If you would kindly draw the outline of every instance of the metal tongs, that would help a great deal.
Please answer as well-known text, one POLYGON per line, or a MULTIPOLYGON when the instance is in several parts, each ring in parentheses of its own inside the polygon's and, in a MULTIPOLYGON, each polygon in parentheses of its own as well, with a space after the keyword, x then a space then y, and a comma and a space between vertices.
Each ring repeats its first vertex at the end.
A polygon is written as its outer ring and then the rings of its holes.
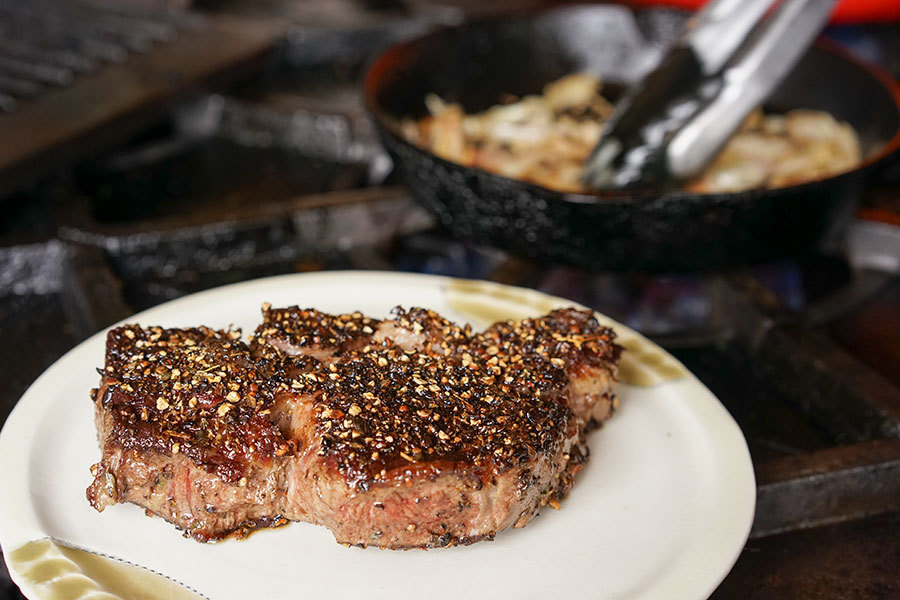
POLYGON ((583 182, 594 189, 660 186, 697 175, 715 156, 754 108, 760 105, 789 72, 824 26, 836 0, 783 0, 766 16, 773 0, 712 0, 705 8, 688 21, 687 27, 655 69, 617 105, 597 145, 585 163, 583 182))

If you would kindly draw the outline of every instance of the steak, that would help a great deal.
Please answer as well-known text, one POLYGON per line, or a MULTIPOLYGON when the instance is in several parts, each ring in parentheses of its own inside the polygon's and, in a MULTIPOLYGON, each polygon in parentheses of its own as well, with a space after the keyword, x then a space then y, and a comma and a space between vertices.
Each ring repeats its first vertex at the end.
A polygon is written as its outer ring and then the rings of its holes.
POLYGON ((392 319, 374 320, 359 314, 329 315, 313 309, 263 307, 263 321, 248 344, 234 331, 127 326, 110 330, 101 384, 93 395, 102 456, 86 495, 97 511, 117 502, 132 502, 171 522, 198 541, 208 541, 294 520, 326 525, 339 543, 400 549, 465 544, 488 538, 511 526, 522 527, 547 503, 557 507, 586 461, 585 430, 611 416, 616 403, 612 391, 620 352, 611 330, 600 326, 589 312, 565 308, 536 319, 500 322, 477 334, 424 309, 395 309, 392 319))

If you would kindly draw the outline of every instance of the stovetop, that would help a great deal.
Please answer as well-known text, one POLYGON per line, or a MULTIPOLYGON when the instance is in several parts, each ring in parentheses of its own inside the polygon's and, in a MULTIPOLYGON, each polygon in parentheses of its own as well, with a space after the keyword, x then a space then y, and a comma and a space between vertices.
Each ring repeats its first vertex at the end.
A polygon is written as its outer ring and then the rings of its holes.
MULTIPOLYGON (((232 85, 211 84, 180 95, 161 117, 125 131, 114 143, 87 144, 83 155, 66 154, 0 200, 0 333, 0 359, 7 384, 0 392, 0 426, 28 385, 52 362, 84 338, 135 312, 202 289, 269 275, 329 269, 401 270, 490 280, 534 288, 588 305, 648 334, 670 350, 716 394, 743 428, 758 478, 758 510, 751 537, 734 570, 713 597, 892 598, 900 596, 900 324, 899 229, 886 223, 858 219, 846 244, 799 260, 700 274, 593 273, 561 265, 542 264, 452 239, 394 178, 366 117, 355 85, 363 65, 377 48, 437 24, 457 22, 472 4, 347 2, 316 12, 321 3, 247 2, 203 3, 188 15, 202 23, 227 17, 231 28, 250 18, 256 26, 276 9, 293 11, 270 48, 232 85)), ((870 26, 835 29, 830 34, 900 74, 900 29, 870 26)), ((862 215, 900 214, 900 166, 873 182, 862 215)), ((644 27, 672 27, 679 15, 664 10, 645 17, 644 27)), ((0 573, 1 598, 20 597, 4 572, 0 573)))

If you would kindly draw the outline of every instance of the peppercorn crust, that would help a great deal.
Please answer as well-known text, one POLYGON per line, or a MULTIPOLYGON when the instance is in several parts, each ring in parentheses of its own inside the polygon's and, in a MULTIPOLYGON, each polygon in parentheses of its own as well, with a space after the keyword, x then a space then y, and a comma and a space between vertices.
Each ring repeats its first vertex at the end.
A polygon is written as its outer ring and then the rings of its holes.
POLYGON ((254 335, 255 339, 264 339, 271 345, 279 347, 283 344, 296 348, 309 349, 322 349, 328 351, 338 351, 346 349, 359 340, 371 336, 378 321, 365 316, 358 312, 340 315, 330 315, 311 308, 301 309, 296 306, 278 309, 274 309, 267 305, 263 305, 264 320, 254 335))
POLYGON ((203 327, 187 329, 142 328, 136 325, 127 325, 110 331, 107 338, 106 366, 102 371, 102 393, 97 400, 106 407, 113 420, 113 438, 125 448, 141 448, 169 454, 182 453, 197 464, 230 482, 240 481, 250 462, 267 462, 290 451, 291 446, 268 416, 275 395, 288 386, 278 375, 278 361, 260 361, 251 356, 247 345, 240 340, 241 331, 218 331, 203 327))
POLYGON ((506 527, 524 525, 545 503, 557 506, 588 457, 583 441, 586 427, 609 417, 615 405, 612 387, 621 350, 612 331, 599 325, 588 310, 560 309, 540 318, 497 323, 481 333, 455 324, 426 308, 395 309, 388 320, 373 319, 358 313, 331 315, 312 309, 263 307, 263 321, 247 344, 238 331, 205 328, 173 329, 129 325, 110 330, 100 388, 93 391, 103 458, 93 469, 95 479, 87 494, 97 510, 119 501, 134 502, 172 522, 200 542, 295 519, 328 525, 341 543, 399 548, 430 547, 489 539, 506 527))
MULTIPOLYGON (((565 425, 571 412, 566 399, 567 368, 615 364, 621 351, 610 330, 600 327, 588 313, 558 311, 542 318, 498 323, 485 332, 473 335, 469 329, 454 325, 432 311, 395 309, 393 325, 417 334, 425 332, 433 343, 405 350, 388 337, 343 354, 319 373, 306 373, 291 383, 294 390, 315 397, 317 431, 322 440, 320 455, 334 459, 347 480, 364 487, 393 476, 393 470, 436 461, 468 464, 494 472, 524 464, 536 453, 550 453, 565 437, 565 425)), ((276 314, 297 313, 294 308, 276 314)))

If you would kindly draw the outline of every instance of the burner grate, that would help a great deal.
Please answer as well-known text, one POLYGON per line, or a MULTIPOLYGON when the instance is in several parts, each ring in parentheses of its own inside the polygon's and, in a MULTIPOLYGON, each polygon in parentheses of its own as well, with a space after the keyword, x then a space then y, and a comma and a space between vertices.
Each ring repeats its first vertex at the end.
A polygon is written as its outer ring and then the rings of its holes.
POLYGON ((72 85, 79 76, 93 73, 105 65, 124 63, 131 55, 145 53, 154 45, 172 42, 181 32, 199 27, 200 19, 182 10, 159 6, 126 4, 109 1, 83 0, 76 1, 56 0, 35 0, 28 2, 13 0, 0 0, 0 111, 15 112, 23 102, 33 101, 51 89, 72 85))

